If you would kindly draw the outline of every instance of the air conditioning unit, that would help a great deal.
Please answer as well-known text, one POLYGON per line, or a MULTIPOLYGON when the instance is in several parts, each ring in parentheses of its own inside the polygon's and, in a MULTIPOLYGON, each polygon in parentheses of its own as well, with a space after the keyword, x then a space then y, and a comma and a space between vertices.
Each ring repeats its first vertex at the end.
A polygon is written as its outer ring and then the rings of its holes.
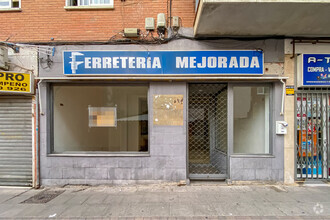
POLYGON ((9 70, 8 52, 8 49, 5 47, 0 47, 0 69, 5 70, 9 70))

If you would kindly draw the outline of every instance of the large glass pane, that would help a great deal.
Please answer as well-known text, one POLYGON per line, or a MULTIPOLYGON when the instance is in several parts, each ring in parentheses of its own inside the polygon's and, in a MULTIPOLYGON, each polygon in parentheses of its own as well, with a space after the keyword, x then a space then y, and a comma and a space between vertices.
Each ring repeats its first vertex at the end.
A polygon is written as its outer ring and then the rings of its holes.
POLYGON ((91 4, 93 5, 97 5, 110 4, 110 0, 91 0, 91 4))
POLYGON ((84 6, 88 6, 89 4, 89 0, 79 0, 79 5, 84 6))
POLYGON ((234 153, 253 154, 269 154, 269 123, 270 117, 269 119, 270 112, 269 108, 270 102, 270 86, 237 86, 233 88, 234 94, 234 153))
POLYGON ((0 0, 0 8, 9 8, 10 6, 10 0, 0 0))
POLYGON ((147 98, 148 86, 107 86, 69 86, 55 85, 53 89, 53 152, 55 153, 94 152, 144 152, 148 151, 148 111, 147 98))

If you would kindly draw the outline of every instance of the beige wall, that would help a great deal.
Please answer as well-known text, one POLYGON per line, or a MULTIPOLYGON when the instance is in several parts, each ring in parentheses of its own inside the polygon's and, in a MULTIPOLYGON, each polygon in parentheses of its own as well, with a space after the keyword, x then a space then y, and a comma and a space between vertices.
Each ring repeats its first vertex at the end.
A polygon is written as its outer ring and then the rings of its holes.
MULTIPOLYGON (((294 102, 295 104, 294 96, 285 96, 285 104, 284 119, 289 125, 287 128, 287 133, 284 137, 284 181, 286 184, 290 184, 294 183, 295 178, 294 177, 295 169, 294 162, 295 160, 294 147, 295 139, 294 141, 295 134, 294 136, 295 130, 294 132, 295 127, 294 112, 294 102)), ((286 81, 286 85, 295 85, 294 78, 294 59, 291 58, 292 54, 285 55, 284 76, 289 77, 286 81)))

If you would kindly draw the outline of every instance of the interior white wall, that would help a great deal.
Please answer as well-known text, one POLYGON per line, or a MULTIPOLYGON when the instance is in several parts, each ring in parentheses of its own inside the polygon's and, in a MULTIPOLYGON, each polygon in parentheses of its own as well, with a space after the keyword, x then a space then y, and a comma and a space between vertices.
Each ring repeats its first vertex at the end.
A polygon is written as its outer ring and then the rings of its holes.
POLYGON ((101 151, 107 148, 108 142, 106 138, 106 130, 98 128, 92 128, 88 129, 88 105, 94 106, 98 106, 102 105, 104 98, 104 90, 100 87, 83 87, 83 89, 75 89, 77 86, 62 86, 58 87, 54 87, 54 149, 56 152, 71 151, 89 151, 92 145, 96 151, 101 151))
POLYGON ((265 115, 266 105, 269 105, 269 98, 264 98, 270 94, 260 95, 256 95, 256 87, 234 87, 234 153, 270 153, 264 149, 269 147, 269 142, 266 138, 265 133, 267 128, 265 125, 267 124, 265 115))

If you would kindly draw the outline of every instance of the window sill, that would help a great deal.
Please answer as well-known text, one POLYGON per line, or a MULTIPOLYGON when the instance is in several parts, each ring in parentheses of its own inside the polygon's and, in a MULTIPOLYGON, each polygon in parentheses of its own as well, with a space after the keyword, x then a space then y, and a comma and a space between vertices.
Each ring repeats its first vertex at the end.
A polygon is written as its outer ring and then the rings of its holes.
POLYGON ((114 7, 110 5, 106 6, 65 6, 64 9, 67 10, 103 10, 101 9, 105 10, 109 10, 114 9, 114 7))
POLYGON ((55 153, 53 154, 47 154, 48 157, 150 157, 150 153, 55 153))
POLYGON ((232 154, 234 155, 230 155, 230 157, 235 158, 275 158, 275 156, 270 154, 232 154))
POLYGON ((0 8, 0 12, 20 12, 23 10, 20 8, 0 8))

